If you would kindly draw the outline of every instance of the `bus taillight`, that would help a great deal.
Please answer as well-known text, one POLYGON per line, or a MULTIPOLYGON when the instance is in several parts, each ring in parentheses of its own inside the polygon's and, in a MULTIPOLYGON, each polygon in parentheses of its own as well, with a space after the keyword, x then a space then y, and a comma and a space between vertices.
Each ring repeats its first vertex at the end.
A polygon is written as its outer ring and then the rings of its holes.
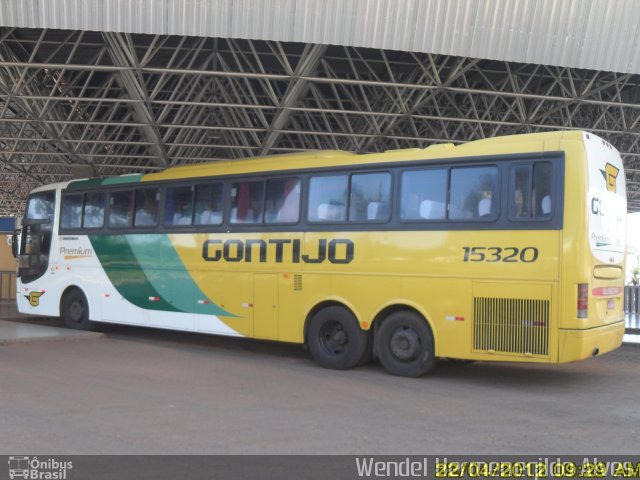
POLYGON ((577 317, 583 319, 588 317, 588 292, 589 288, 588 284, 584 283, 585 284, 578 284, 578 289, 577 312, 577 317))

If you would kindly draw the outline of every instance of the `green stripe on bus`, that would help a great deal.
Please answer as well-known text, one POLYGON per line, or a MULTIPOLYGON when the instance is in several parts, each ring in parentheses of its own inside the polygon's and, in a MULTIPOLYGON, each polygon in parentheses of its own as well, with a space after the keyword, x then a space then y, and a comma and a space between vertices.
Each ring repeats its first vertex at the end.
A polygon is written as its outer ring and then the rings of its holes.
POLYGON ((143 174, 132 174, 129 175, 105 178, 93 178, 73 181, 68 184, 67 189, 70 190, 75 190, 88 189, 102 186, 117 185, 122 185, 140 183, 143 176, 143 174))
POLYGON ((100 178, 90 178, 92 179, 79 180, 73 181, 68 184, 67 189, 70 190, 77 190, 90 188, 97 187, 102 185, 104 179, 100 178))
POLYGON ((236 317, 209 300, 194 281, 182 263, 169 238, 163 234, 136 234, 128 235, 90 236, 91 242, 102 265, 110 280, 121 295, 136 306, 150 310, 173 311, 232 317, 236 317), (211 303, 198 303, 204 299, 211 303))
POLYGON ((161 295, 153 286, 139 264, 124 235, 96 235, 89 238, 99 260, 109 279, 119 293, 127 300, 138 307, 146 309, 176 312, 180 310, 163 299, 161 295))
POLYGON ((102 183, 103 186, 114 185, 125 184, 138 183, 142 180, 143 174, 133 174, 117 177, 105 178, 102 183))
POLYGON ((195 282, 185 267, 168 236, 164 234, 140 234, 126 236, 132 251, 150 283, 170 304, 182 311, 200 314, 233 317, 237 316, 226 311, 211 301, 202 291, 195 282))

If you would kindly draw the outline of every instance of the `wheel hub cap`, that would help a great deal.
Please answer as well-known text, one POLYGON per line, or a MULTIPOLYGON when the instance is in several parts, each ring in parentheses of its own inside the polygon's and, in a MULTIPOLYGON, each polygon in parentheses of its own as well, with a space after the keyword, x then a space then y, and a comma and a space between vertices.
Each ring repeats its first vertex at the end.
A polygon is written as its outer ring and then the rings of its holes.
POLYGON ((342 354, 348 345, 348 337, 342 325, 337 322, 329 322, 321 329, 321 342, 325 351, 333 355, 342 354))
POLYGON ((77 322, 78 321, 82 318, 83 313, 84 309, 82 304, 78 302, 75 302, 71 304, 70 309, 70 313, 73 320, 77 322))
POLYGON ((413 329, 407 328, 398 328, 393 333, 391 337, 390 344, 391 353, 400 360, 407 360, 415 358, 419 352, 421 347, 419 335, 413 329))

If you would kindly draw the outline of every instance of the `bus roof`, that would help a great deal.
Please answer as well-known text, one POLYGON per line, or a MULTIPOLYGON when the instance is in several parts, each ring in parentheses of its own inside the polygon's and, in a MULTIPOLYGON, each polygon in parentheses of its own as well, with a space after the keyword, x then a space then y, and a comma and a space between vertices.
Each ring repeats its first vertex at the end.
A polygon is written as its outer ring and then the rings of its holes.
POLYGON ((456 146, 450 143, 435 144, 423 149, 418 148, 391 150, 380 153, 357 154, 338 150, 328 150, 249 158, 238 160, 217 161, 171 167, 158 173, 122 175, 118 177, 85 179, 70 182, 69 188, 75 189, 153 181, 171 180, 237 174, 262 173, 272 171, 291 171, 334 166, 385 163, 391 163, 399 161, 421 160, 492 155, 503 153, 546 151, 558 150, 560 140, 574 140, 581 141, 585 132, 578 130, 557 131, 496 137, 472 141, 456 146))

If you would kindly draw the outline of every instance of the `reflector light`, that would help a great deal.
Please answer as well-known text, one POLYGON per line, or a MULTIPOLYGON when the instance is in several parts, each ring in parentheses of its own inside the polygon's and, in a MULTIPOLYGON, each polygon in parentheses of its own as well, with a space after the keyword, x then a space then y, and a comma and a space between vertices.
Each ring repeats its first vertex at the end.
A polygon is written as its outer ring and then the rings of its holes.
POLYGON ((577 314, 577 318, 581 318, 585 319, 588 318, 588 298, 589 288, 588 284, 578 284, 577 314))

